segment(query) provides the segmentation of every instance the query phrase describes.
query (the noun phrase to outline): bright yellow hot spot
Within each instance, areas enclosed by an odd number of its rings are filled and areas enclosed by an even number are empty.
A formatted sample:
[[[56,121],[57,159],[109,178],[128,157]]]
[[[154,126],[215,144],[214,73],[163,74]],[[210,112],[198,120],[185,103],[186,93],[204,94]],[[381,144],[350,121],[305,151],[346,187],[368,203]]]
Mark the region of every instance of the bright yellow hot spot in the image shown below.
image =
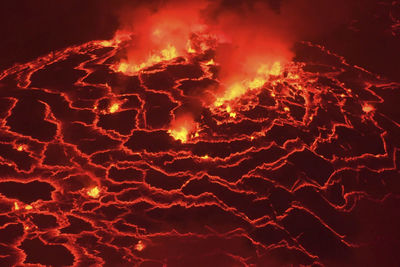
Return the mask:
[[[208,65],[214,65],[215,63],[213,59],[210,60],[204,64]]]
[[[90,197],[96,198],[100,196],[99,195],[100,191],[98,187],[96,187],[98,186],[94,187],[88,190],[87,193]]]
[[[138,251],[142,251],[145,247],[145,246],[141,240],[140,239],[136,245],[135,244],[135,249]]]
[[[289,112],[290,110],[290,108],[288,107],[284,107],[284,111]]]
[[[101,41],[100,44],[105,47],[109,47],[113,46],[113,42],[112,41],[104,40],[106,41]]]
[[[23,145],[19,145],[17,148],[18,151],[23,151],[24,150],[24,146]]]
[[[184,127],[183,126],[177,129],[168,130],[168,132],[175,140],[179,140],[183,143],[187,142],[188,132],[188,130]]]
[[[192,45],[190,40],[188,40],[186,46],[187,52],[190,53],[195,53],[196,51],[196,50],[192,48]]]
[[[28,205],[24,207],[26,208],[24,209],[28,210],[32,210],[34,208],[30,205]]]
[[[109,112],[112,113],[116,112],[119,108],[119,104],[117,103],[112,104],[109,108]]]
[[[14,202],[14,208],[15,210],[19,210],[19,206],[17,202]]]
[[[203,159],[208,159],[210,157],[207,155],[205,155],[200,157]]]
[[[129,66],[129,64],[125,62],[122,62],[118,65],[117,70],[119,72],[125,73],[128,72]]]

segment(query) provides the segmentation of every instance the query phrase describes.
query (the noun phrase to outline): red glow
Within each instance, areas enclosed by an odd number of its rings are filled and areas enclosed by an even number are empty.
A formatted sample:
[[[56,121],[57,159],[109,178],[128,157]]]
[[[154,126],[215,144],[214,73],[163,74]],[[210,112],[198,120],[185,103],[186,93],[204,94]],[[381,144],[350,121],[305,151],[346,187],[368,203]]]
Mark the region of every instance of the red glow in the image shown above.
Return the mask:
[[[344,0],[325,4],[315,0],[281,1],[281,7],[270,8],[273,1],[172,1],[140,1],[120,11],[120,28],[111,40],[96,40],[55,51],[27,63],[16,64],[0,73],[0,246],[0,266],[222,266],[367,266],[371,265],[392,266],[399,244],[397,208],[400,204],[400,144],[400,121],[396,107],[399,97],[400,84],[360,67],[314,40],[327,29],[346,28],[347,36],[359,34],[356,30],[357,20],[346,19],[353,5]],[[327,13],[327,20],[315,25]]]

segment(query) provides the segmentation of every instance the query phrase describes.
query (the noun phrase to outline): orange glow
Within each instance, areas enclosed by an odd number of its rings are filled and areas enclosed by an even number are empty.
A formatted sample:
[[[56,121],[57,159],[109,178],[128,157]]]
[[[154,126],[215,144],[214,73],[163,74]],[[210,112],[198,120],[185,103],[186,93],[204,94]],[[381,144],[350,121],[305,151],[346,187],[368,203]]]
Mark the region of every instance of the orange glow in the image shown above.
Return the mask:
[[[121,61],[129,65],[125,68],[114,67],[114,70],[124,70],[123,73],[130,75],[138,72],[143,69],[164,61],[168,61],[177,57],[198,52],[201,45],[194,44],[192,41],[192,35],[198,32],[203,32],[205,27],[200,18],[200,10],[207,6],[207,3],[202,1],[196,1],[184,3],[172,1],[166,1],[162,4],[162,8],[156,9],[139,8],[132,10],[127,10],[126,14],[122,14],[121,21],[126,30],[132,32],[132,41],[126,49],[126,58]]]
[[[237,114],[235,113],[237,112],[232,112],[232,108],[229,106],[226,107],[226,112],[229,113],[230,117],[235,118]]]
[[[152,51],[151,53],[146,60],[140,63],[120,62],[116,68],[114,69],[118,72],[121,72],[128,75],[133,75],[142,70],[143,69],[147,68],[156,64],[164,61],[168,61],[178,57],[178,54],[176,49],[175,46],[169,44],[163,49],[159,51]]]
[[[26,205],[25,208],[27,210],[32,210],[33,208],[34,207],[30,205]]]
[[[275,24],[266,22],[274,19],[276,15],[261,3],[257,3],[258,10],[249,10],[243,9],[240,13],[222,12],[216,25],[210,25],[210,28],[214,31],[223,33],[225,42],[220,40],[221,48],[216,50],[215,59],[220,67],[219,80],[225,89],[223,94],[217,96],[217,100],[214,106],[219,106],[226,101],[230,101],[245,94],[250,90],[259,89],[263,87],[266,82],[277,79],[283,72],[283,66],[291,60],[293,53],[290,49],[290,38],[275,26],[280,26],[280,21]],[[264,28],[260,28],[259,24],[265,22]],[[243,15],[247,15],[246,20],[243,20]],[[281,22],[286,25],[286,20]]]
[[[206,65],[214,65],[215,64],[214,59],[213,59],[209,60],[209,61],[204,64]]]
[[[111,40],[107,40],[101,41],[98,43],[102,46],[107,47],[116,47],[122,42],[130,39],[131,38],[129,33],[121,31],[117,31],[113,39]]]
[[[188,134],[188,130],[183,126],[182,126],[177,129],[168,130],[168,132],[175,140],[179,140],[183,143],[187,142]]]
[[[175,140],[179,140],[183,143],[186,143],[188,140],[189,134],[194,131],[195,125],[193,120],[194,119],[187,115],[183,115],[175,120],[171,125],[171,127],[168,131],[168,132]]]
[[[373,106],[369,104],[365,104],[362,108],[362,110],[366,113],[368,113],[375,110]]]
[[[16,202],[14,202],[14,210],[19,210],[20,209],[18,203]]]
[[[288,107],[284,107],[284,111],[289,112],[290,110],[290,108]]]
[[[145,247],[145,246],[141,240],[140,239],[136,245],[135,244],[135,249],[138,251],[142,251]]]
[[[192,44],[190,40],[188,40],[187,43],[187,52],[190,53],[196,53],[196,51],[192,46]]]
[[[209,159],[209,156],[207,155],[205,155],[200,157],[203,159]]]
[[[98,186],[94,187],[88,190],[87,193],[90,197],[97,198],[99,197],[100,191],[98,187],[96,187]]]
[[[100,44],[105,47],[109,47],[113,46],[113,42],[112,41],[104,40],[106,41],[101,41]]]
[[[269,77],[273,76],[277,76],[281,75],[282,71],[281,63],[279,62],[275,62],[271,65],[265,64],[261,64],[261,65],[257,70],[257,74],[255,78],[247,82],[246,83],[249,88],[252,89],[260,88],[261,87],[268,81]]]
[[[253,81],[248,82],[248,85],[249,89],[254,89],[262,87],[265,83],[266,81],[267,80],[261,77],[257,77],[252,80]]]
[[[125,62],[121,62],[116,69],[116,71],[124,73],[128,73],[129,65],[129,64]]]
[[[214,106],[218,107],[222,105],[225,101],[229,101],[241,96],[246,93],[247,89],[243,84],[239,83],[235,83],[226,90],[223,96],[219,98],[215,101]]]
[[[270,75],[277,76],[281,75],[282,69],[280,62],[275,62],[272,66],[267,73]]]
[[[289,72],[287,76],[287,79],[297,80],[301,77],[297,74],[296,74]]]
[[[271,65],[262,64],[258,67],[255,76],[251,78],[240,81],[236,81],[230,86],[228,88],[224,93],[222,97],[218,97],[216,101],[214,102],[214,106],[218,107],[224,104],[224,102],[233,100],[242,96],[250,90],[252,90],[260,88],[268,81],[271,76],[277,76],[281,75],[282,71],[281,62],[276,62]]]
[[[119,110],[119,104],[117,103],[113,103],[109,108],[109,113],[114,113]]]
[[[18,151],[23,151],[24,150],[24,146],[23,145],[19,145],[17,148]]]

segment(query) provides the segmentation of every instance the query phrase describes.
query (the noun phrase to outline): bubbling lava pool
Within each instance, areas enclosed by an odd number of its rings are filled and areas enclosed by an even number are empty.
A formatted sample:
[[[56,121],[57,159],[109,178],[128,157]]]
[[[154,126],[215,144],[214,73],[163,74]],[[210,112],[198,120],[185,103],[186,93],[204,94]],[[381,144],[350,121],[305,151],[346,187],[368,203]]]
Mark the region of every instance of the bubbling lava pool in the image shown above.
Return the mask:
[[[165,42],[137,56],[131,46],[136,37],[129,32],[119,31],[112,40],[94,41],[53,52],[30,62],[13,66],[0,74],[0,266],[325,266],[397,266],[400,262],[396,252],[400,238],[398,209],[400,192],[400,115],[393,107],[400,103],[400,85],[382,78],[360,67],[349,64],[344,58],[321,46],[306,42],[297,42],[294,60],[250,60],[249,72],[229,75],[218,53],[220,39],[201,28],[181,45]],[[151,33],[159,38],[168,30],[158,28]]]

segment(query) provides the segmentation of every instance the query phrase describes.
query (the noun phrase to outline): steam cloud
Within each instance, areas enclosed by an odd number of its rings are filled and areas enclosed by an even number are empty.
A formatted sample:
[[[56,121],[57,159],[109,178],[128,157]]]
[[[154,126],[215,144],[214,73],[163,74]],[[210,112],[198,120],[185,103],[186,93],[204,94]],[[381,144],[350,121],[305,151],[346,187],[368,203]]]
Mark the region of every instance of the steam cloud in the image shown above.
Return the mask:
[[[121,11],[121,28],[135,32],[135,39],[134,44],[128,54],[128,58],[133,58],[138,61],[142,60],[150,51],[163,49],[167,43],[173,43],[179,53],[185,50],[187,41],[193,31],[205,30],[209,33],[217,35],[222,44],[217,51],[217,58],[221,67],[221,77],[228,77],[234,68],[236,75],[240,72],[246,75],[253,72],[259,62],[266,64],[276,61],[286,62],[293,57],[292,47],[295,42],[316,37],[349,22],[356,10],[362,10],[362,1],[353,1],[309,0],[257,1],[244,1],[240,0],[228,1],[224,0],[216,1],[191,1],[171,0],[169,1],[155,1],[143,2],[133,7],[124,7]]]
[[[219,94],[243,80],[250,80],[258,75],[260,68],[272,69],[276,62],[284,64],[292,60],[294,55],[293,48],[295,42],[316,38],[334,30],[338,27],[348,24],[356,10],[361,10],[362,2],[341,0],[337,1],[321,0],[248,1],[236,0],[207,1],[203,0],[193,2],[178,0],[156,1],[145,2],[134,7],[126,7],[121,10],[121,29],[133,32],[134,36],[132,44],[127,53],[127,61],[133,65],[145,61],[147,57],[155,51],[163,51],[160,55],[168,58],[171,54],[179,56],[187,53],[187,45],[193,33],[207,34],[214,37],[219,44],[214,48],[215,52],[215,61],[219,64],[220,70],[217,77],[221,83]],[[168,49],[172,45],[174,49]]]

